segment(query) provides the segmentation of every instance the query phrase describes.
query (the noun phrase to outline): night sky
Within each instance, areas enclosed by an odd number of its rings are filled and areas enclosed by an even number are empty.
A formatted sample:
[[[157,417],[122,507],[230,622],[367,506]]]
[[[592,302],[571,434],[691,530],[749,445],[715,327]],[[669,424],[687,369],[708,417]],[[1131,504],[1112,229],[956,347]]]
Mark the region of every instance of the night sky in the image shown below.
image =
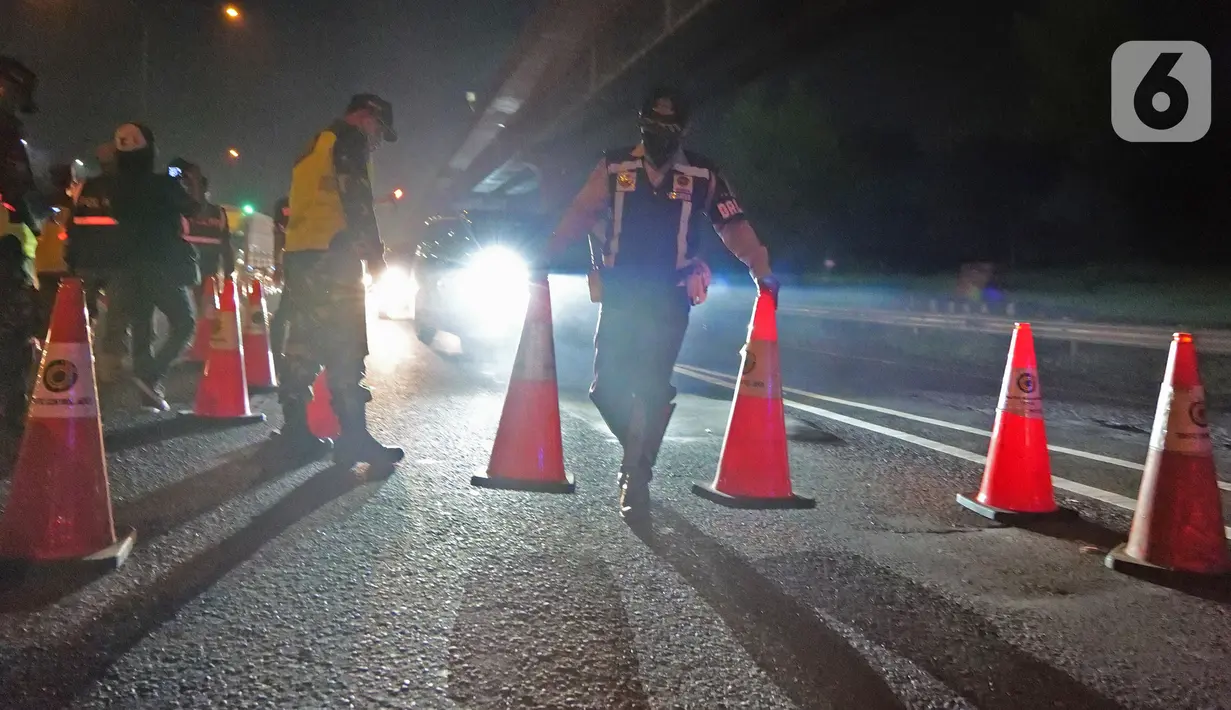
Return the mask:
[[[254,0],[237,3],[245,13],[242,24],[228,23],[221,13],[223,3],[195,0],[0,0],[5,15],[0,27],[0,51],[20,58],[40,75],[39,112],[25,121],[37,164],[92,157],[94,146],[109,139],[114,127],[127,120],[144,119],[155,131],[162,163],[180,155],[203,165],[218,202],[254,201],[265,209],[288,188],[291,165],[313,135],[341,113],[350,94],[372,90],[393,102],[401,142],[384,148],[377,156],[377,189],[414,185],[440,163],[470,119],[464,92],[487,89],[525,19],[534,11],[535,0]],[[139,97],[141,14],[150,25],[150,112],[141,117]],[[242,153],[239,163],[229,164],[225,154],[232,145]]]

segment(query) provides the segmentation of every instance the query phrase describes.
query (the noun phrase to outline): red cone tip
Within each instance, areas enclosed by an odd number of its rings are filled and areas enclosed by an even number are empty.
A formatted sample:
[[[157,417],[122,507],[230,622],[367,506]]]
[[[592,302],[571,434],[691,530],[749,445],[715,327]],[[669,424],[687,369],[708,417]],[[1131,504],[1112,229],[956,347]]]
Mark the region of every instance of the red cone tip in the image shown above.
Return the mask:
[[[1194,343],[1192,336],[1186,333],[1176,333],[1174,336],[1164,382],[1169,383],[1176,388],[1189,388],[1201,386]]]
[[[778,338],[774,298],[766,292],[759,292],[754,311],[751,327],[749,340],[758,340],[776,342]]]
[[[62,343],[89,343],[87,325],[88,319],[83,282],[80,278],[73,277],[62,279],[56,294],[48,337],[51,342]]]
[[[263,296],[263,290],[260,282],[255,280],[251,283],[248,296],[250,304],[254,305],[260,302]]]
[[[233,279],[227,278],[221,294],[220,305],[220,311],[227,313],[236,312],[237,298],[236,287]]]
[[[1037,366],[1034,348],[1032,331],[1029,323],[1017,323],[1012,338],[1010,364],[1011,368],[1026,368],[1033,369]]]

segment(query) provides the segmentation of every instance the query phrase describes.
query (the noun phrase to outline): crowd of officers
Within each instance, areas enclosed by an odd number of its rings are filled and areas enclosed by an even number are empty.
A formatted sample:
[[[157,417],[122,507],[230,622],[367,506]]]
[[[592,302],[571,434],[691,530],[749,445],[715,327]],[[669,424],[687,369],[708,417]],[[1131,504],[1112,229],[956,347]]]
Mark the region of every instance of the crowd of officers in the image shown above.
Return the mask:
[[[163,381],[194,335],[197,307],[210,274],[221,279],[234,276],[237,259],[231,236],[235,226],[225,209],[211,202],[208,179],[197,164],[178,158],[160,170],[153,130],[141,123],[123,123],[97,151],[98,173],[87,176],[67,165],[51,168],[48,190],[38,188],[26,147],[20,115],[35,113],[36,74],[16,59],[0,56],[0,309],[0,424],[11,433],[23,428],[29,388],[60,280],[69,276],[83,280],[92,321],[104,310],[94,343],[97,376],[101,384],[120,383],[126,358],[132,362],[128,377],[144,407],[168,411]],[[376,230],[370,176],[370,153],[380,141],[394,139],[391,105],[373,94],[355,96],[342,118],[316,136],[309,151],[295,165],[291,195],[275,207],[276,249],[287,286],[271,332],[286,423],[274,440],[288,455],[317,457],[330,450],[344,462],[396,463],[403,450],[379,445],[366,429],[366,406],[371,394],[362,384],[366,339],[362,276],[365,262],[372,273],[382,270],[384,249]],[[342,433],[336,442],[317,439],[308,430],[305,410],[315,378],[326,366]],[[156,309],[165,316],[169,329],[156,345],[153,324]],[[298,203],[302,218],[292,218],[291,205]]]
[[[98,149],[102,174],[78,181],[66,167],[52,170],[53,196],[44,200],[35,188],[16,113],[33,111],[35,75],[18,62],[0,56],[0,191],[3,195],[6,236],[1,243],[0,401],[8,422],[20,422],[34,340],[44,329],[55,282],[67,272],[83,277],[93,295],[105,288],[109,303],[96,357],[105,378],[119,366],[127,329],[132,331],[132,377],[146,405],[166,409],[161,381],[192,335],[194,294],[204,272],[229,275],[236,264],[226,211],[210,203],[207,180],[195,164],[176,160],[168,171],[156,172],[154,134],[143,124],[120,125],[112,142]],[[716,231],[725,247],[745,264],[761,292],[777,303],[778,289],[765,248],[748,221],[724,172],[706,157],[684,149],[690,114],[687,99],[672,89],[655,89],[646,97],[639,114],[640,143],[606,151],[533,265],[540,275],[574,242],[589,236],[595,260],[591,294],[601,303],[591,398],[625,452],[618,470],[621,513],[636,519],[648,512],[651,474],[675,405],[671,377],[692,308],[704,300],[711,274],[702,257],[703,231]],[[273,441],[290,457],[316,458],[332,450],[336,462],[392,464],[404,457],[402,449],[382,445],[368,432],[366,410],[372,394],[363,383],[367,345],[364,271],[378,278],[386,264],[374,210],[370,156],[382,142],[397,141],[391,104],[373,93],[353,96],[341,117],[315,136],[293,166],[290,195],[275,206],[275,256],[286,288],[271,330],[285,424]],[[336,441],[318,439],[309,429],[306,409],[321,368],[325,369],[341,431]],[[171,332],[155,353],[150,350],[153,309],[166,315]]]

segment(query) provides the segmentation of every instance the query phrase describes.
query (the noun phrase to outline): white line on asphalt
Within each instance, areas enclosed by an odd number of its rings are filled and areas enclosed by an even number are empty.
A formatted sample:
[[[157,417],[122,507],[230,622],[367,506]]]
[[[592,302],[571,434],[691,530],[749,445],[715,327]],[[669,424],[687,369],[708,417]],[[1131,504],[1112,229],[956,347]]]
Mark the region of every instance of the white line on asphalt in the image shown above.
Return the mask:
[[[990,431],[897,410],[824,395],[784,386],[782,391],[794,395],[877,413],[980,436],[990,438]],[[1145,467],[1141,464],[1118,458],[1056,445],[1048,445],[1050,451],[1129,469],[1140,472]],[[691,370],[697,373],[723,377],[734,380],[730,376],[689,365],[678,365],[677,369]],[[1231,483],[1219,480],[1218,485],[1220,489],[1231,492]]]
[[[810,405],[784,399],[786,406],[818,416],[883,435],[974,463],[981,466],[986,464],[986,456],[943,443]],[[1125,496],[1093,487],[1053,475],[1053,484],[1056,488],[1097,500],[1130,511],[1136,510],[1136,501]],[[691,366],[676,365],[675,371],[686,376],[730,389],[735,390],[734,379],[727,375]],[[1224,534],[1231,539],[1231,526],[1224,526]]]

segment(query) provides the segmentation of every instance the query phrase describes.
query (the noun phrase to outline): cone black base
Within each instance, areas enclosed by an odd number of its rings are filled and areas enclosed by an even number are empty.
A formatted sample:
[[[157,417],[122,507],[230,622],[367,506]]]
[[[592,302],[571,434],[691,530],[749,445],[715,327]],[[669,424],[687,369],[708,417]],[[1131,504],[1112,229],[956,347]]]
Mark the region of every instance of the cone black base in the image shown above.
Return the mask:
[[[117,539],[116,543],[84,558],[70,558],[58,560],[32,560],[0,557],[0,570],[7,572],[30,569],[67,569],[103,573],[112,571],[120,567],[127,560],[136,542],[136,531],[131,529]]]
[[[1174,569],[1155,565],[1136,558],[1126,553],[1126,542],[1111,550],[1104,558],[1104,563],[1107,568],[1148,581],[1155,581],[1173,584],[1179,583],[1196,584],[1213,581],[1231,580],[1231,570],[1221,572],[1205,573]]]
[[[961,506],[981,516],[1000,523],[1009,524],[1017,524],[1048,520],[1060,520],[1073,519],[1079,517],[1077,513],[1070,509],[1059,507],[1054,511],[1046,512],[1023,512],[1008,510],[986,505],[969,496],[958,494],[955,499]]]
[[[263,422],[266,420],[266,415],[262,413],[255,413],[247,415],[242,415],[226,417],[218,417],[199,415],[191,410],[182,410],[177,413],[180,418],[196,420],[205,423],[220,425],[242,425]]]
[[[737,497],[728,495],[717,491],[712,484],[700,483],[694,483],[691,490],[695,494],[725,507],[745,509],[810,509],[815,508],[815,500],[796,495],[788,497],[770,498]]]
[[[575,482],[571,475],[565,474],[566,482],[541,482],[493,475],[488,472],[473,475],[470,482],[472,486],[494,489],[544,493],[571,494],[575,492]]]

